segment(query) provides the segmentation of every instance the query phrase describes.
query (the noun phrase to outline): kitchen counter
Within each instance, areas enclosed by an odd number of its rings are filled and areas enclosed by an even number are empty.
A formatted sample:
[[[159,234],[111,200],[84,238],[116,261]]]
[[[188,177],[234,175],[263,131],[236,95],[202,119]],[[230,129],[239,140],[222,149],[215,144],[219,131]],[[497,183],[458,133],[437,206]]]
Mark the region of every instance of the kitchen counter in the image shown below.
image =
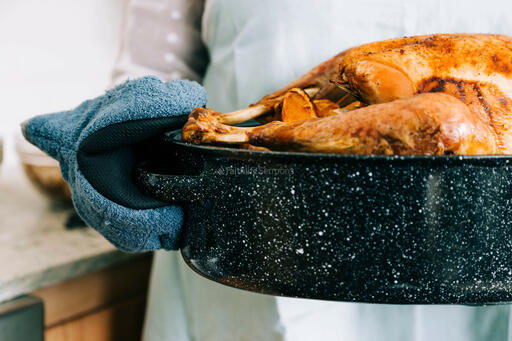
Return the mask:
[[[0,302],[8,300],[19,295],[31,292],[39,288],[63,282],[127,260],[136,256],[117,250],[99,234],[88,227],[69,230],[65,229],[64,224],[72,212],[72,208],[61,205],[52,204],[47,198],[35,190],[19,167],[0,165]]]

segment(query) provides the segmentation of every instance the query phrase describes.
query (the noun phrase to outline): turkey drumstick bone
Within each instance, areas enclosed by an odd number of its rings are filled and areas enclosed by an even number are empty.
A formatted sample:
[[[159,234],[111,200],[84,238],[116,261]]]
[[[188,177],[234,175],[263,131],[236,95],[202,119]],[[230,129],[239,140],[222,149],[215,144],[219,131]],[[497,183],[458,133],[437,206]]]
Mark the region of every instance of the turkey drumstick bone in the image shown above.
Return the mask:
[[[230,125],[241,123],[258,117],[272,112],[274,108],[263,103],[258,103],[237,111],[221,114],[219,118],[221,122],[225,124]],[[311,97],[315,96],[315,94],[319,92],[320,89],[316,87],[312,88],[308,88],[303,90]],[[280,101],[283,99],[284,95],[275,98],[276,101]]]

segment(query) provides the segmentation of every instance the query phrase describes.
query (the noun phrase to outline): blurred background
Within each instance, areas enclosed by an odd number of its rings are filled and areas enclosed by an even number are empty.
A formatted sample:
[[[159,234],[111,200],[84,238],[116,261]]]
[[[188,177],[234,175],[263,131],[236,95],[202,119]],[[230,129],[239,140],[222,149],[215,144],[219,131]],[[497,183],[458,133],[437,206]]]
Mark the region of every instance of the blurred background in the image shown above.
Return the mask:
[[[0,0],[0,133],[5,143],[4,166],[11,167],[16,163],[14,148],[14,136],[19,130],[19,123],[34,115],[73,108],[85,99],[102,94],[110,82],[111,71],[118,54],[122,12],[125,0],[48,0],[44,1],[32,0]]]
[[[28,118],[39,114],[71,109],[86,99],[101,95],[111,83],[111,73],[119,50],[122,15],[126,0],[22,0],[0,0],[0,136],[4,143],[3,161],[0,165],[0,340],[52,341],[75,340],[139,340],[142,328],[151,260],[151,254],[139,255],[127,254],[117,250],[100,235],[83,224],[73,210],[56,162],[40,154],[21,138],[20,123]]]

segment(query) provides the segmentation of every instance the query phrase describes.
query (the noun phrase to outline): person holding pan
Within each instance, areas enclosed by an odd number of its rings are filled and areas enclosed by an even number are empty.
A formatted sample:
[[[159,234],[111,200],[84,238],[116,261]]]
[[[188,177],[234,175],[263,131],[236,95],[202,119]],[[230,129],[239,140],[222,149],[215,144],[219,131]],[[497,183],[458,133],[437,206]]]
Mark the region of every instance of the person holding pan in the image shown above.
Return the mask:
[[[130,113],[132,121],[148,119],[140,114],[144,110],[171,127],[173,122],[159,114],[163,105],[170,112],[182,114],[204,104],[223,113],[245,107],[297,78],[321,62],[350,47],[373,41],[404,36],[438,33],[512,33],[512,22],[508,17],[512,4],[507,1],[491,0],[484,5],[476,1],[404,1],[400,0],[360,1],[321,0],[317,1],[275,0],[248,1],[242,0],[130,0],[126,6],[121,50],[113,75],[113,84],[124,84],[108,92],[106,97],[88,102],[66,116],[46,116],[25,124],[25,136],[61,161],[63,172],[74,189],[74,200],[81,217],[123,250],[138,251],[161,249],[176,249],[183,213],[179,208],[141,197],[129,184],[129,174],[125,174],[132,164],[125,148],[117,154],[94,159],[96,167],[87,167],[100,150],[94,146],[108,136],[110,145],[120,144],[123,134],[105,134],[106,126],[120,119],[107,113],[98,118],[96,114],[118,109]],[[509,338],[510,309],[508,305],[485,307],[449,306],[400,306],[318,301],[262,295],[232,289],[199,277],[183,263],[178,253],[161,250],[155,253],[143,340],[358,340],[505,340]],[[118,171],[124,181],[113,187],[100,180],[109,174],[96,171],[99,166]],[[163,83],[153,79],[127,82],[122,81],[148,75],[155,76],[164,81],[186,79],[200,82],[208,95],[208,102],[199,86],[184,81]],[[137,95],[151,97],[149,101],[130,102],[125,95],[135,90]],[[161,131],[146,123],[141,140]],[[47,141],[50,136],[70,142],[63,148]],[[149,227],[154,235],[143,234]],[[102,106],[112,100],[116,105]]]

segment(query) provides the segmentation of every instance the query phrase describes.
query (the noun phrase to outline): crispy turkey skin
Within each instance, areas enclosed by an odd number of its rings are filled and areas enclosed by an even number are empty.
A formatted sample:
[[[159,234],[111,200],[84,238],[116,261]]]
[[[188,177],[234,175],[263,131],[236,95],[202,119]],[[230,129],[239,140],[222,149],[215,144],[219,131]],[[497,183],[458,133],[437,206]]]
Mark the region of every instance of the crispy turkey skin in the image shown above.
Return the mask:
[[[512,38],[501,35],[477,34],[441,34],[388,40],[364,45],[346,51],[338,67],[338,82],[345,84],[371,104],[382,103],[427,92],[441,92],[449,94],[462,101],[489,126],[496,135],[498,146],[498,153],[512,153],[512,132],[511,128],[512,112]]]

